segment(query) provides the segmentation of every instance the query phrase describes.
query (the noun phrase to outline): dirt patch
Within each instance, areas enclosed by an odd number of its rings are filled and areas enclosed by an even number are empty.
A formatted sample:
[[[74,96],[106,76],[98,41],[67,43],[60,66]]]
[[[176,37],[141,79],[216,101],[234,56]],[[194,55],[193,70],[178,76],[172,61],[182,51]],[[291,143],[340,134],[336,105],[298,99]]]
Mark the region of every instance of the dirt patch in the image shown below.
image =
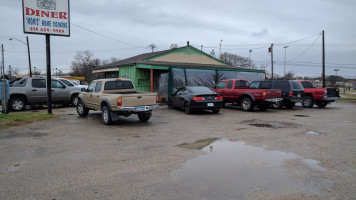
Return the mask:
[[[176,146],[183,148],[192,149],[201,150],[206,146],[207,146],[219,138],[206,138],[208,139],[198,140],[196,142],[192,143],[184,143]]]

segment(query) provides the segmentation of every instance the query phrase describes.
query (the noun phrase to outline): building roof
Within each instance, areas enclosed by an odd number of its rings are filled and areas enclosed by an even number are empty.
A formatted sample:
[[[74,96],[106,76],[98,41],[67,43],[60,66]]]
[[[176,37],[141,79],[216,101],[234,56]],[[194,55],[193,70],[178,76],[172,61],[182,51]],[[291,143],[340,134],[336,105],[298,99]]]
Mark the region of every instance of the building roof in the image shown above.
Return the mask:
[[[232,69],[240,69],[247,70],[242,68],[238,68],[227,64],[209,55],[202,51],[191,46],[185,46],[183,47],[149,53],[142,54],[122,60],[118,61],[105,65],[96,67],[97,70],[103,69],[114,68],[122,66],[141,64],[160,66],[182,67],[183,68],[209,68]],[[189,50],[194,51],[207,58],[211,60],[215,60],[214,62],[219,64],[198,63],[178,62],[160,61],[154,58],[160,57],[177,52],[181,51]]]

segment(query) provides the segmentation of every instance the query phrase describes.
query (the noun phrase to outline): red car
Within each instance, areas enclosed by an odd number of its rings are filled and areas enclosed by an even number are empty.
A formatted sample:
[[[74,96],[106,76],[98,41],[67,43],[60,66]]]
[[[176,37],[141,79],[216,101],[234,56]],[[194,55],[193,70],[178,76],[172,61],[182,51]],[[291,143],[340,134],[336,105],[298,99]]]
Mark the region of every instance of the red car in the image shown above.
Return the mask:
[[[311,108],[315,103],[318,107],[323,108],[328,104],[332,102],[336,102],[339,98],[340,100],[339,89],[337,88],[315,88],[312,83],[311,81],[305,80],[298,80],[303,86],[304,88],[305,98],[303,102],[302,101],[302,106],[306,108]]]

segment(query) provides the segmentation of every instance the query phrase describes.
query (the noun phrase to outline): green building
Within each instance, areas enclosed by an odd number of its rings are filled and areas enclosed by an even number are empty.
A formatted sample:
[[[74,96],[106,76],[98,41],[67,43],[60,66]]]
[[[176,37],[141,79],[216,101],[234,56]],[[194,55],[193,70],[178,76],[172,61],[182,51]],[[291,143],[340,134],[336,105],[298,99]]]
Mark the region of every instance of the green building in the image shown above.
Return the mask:
[[[161,101],[165,101],[168,95],[172,93],[174,88],[176,89],[185,85],[194,86],[202,86],[213,87],[219,80],[226,79],[246,79],[250,82],[257,80],[265,80],[265,70],[257,70],[241,69],[228,65],[221,61],[203,52],[198,49],[188,45],[188,46],[150,53],[143,54],[115,62],[104,66],[96,67],[93,71],[93,73],[104,73],[105,78],[127,78],[131,79],[137,91],[150,92],[157,92]]]

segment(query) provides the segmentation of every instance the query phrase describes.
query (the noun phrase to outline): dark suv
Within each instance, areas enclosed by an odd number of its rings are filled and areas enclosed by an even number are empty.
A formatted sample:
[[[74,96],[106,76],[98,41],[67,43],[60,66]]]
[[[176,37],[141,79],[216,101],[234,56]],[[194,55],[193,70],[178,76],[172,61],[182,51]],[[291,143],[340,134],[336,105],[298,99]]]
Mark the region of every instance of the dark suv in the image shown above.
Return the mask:
[[[266,80],[264,81],[257,81],[253,82],[250,84],[250,88],[261,89],[281,89],[282,93],[283,101],[277,102],[273,104],[274,109],[275,108],[280,108],[283,106],[288,107],[286,108],[291,108],[295,106],[295,103],[302,103],[304,99],[304,89],[302,85],[298,81],[290,80]]]

